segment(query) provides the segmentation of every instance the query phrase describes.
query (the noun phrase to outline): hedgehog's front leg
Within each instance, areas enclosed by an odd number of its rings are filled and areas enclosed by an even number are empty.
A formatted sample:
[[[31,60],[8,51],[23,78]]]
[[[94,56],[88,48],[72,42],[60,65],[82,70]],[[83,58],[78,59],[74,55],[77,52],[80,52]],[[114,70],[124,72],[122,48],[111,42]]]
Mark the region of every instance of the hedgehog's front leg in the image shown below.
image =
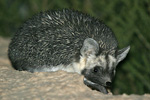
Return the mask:
[[[94,83],[90,81],[85,78],[84,77],[84,81],[83,79],[85,85],[86,85],[92,89],[95,90],[97,90],[105,94],[108,94],[108,92],[106,88],[105,87],[98,84]]]

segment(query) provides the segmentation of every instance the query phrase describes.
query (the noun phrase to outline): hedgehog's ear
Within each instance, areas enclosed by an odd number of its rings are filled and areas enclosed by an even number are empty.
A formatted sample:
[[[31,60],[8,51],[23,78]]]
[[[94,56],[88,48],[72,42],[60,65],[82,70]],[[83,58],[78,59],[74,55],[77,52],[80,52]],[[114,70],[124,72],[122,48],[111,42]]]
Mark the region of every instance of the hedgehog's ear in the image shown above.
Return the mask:
[[[117,51],[117,63],[118,63],[124,59],[127,55],[130,49],[130,46],[126,47],[122,49]]]
[[[93,39],[92,38],[89,38],[85,39],[82,47],[80,51],[81,55],[83,56],[96,55],[99,51],[99,46],[97,42]]]

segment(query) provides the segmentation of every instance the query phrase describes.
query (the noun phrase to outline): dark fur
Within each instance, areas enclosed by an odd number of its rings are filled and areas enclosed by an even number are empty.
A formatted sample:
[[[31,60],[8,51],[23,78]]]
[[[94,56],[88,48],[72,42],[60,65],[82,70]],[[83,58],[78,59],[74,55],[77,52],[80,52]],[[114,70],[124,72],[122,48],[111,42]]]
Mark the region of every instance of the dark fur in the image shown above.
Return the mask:
[[[85,39],[88,38],[92,38],[97,41],[100,45],[100,49],[101,51],[106,50],[110,51],[108,50],[116,49],[118,44],[116,39],[113,33],[110,28],[105,25],[104,23],[99,20],[92,17],[86,14],[76,11],[64,9],[65,10],[55,11],[48,11],[38,14],[31,18],[21,26],[17,32],[12,39],[12,40],[9,46],[9,54],[8,54],[11,62],[14,68],[20,70],[26,70],[31,71],[28,69],[45,65],[49,66],[51,65],[55,66],[60,64],[64,64],[66,65],[70,63],[76,58],[76,62],[79,57],[81,48]],[[48,17],[49,14],[51,18]]]

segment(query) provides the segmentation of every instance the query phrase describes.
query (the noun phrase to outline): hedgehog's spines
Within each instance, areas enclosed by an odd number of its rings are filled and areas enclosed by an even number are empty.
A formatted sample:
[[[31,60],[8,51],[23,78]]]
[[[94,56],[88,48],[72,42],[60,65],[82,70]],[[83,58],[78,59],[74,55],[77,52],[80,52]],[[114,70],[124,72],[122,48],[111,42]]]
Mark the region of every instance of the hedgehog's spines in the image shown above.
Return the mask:
[[[88,38],[92,38],[98,42],[101,50],[109,51],[110,50],[117,48],[117,41],[111,29],[108,27],[101,21],[96,18],[90,16],[90,15],[77,11],[65,9],[61,10],[58,10],[42,12],[36,15],[35,15],[23,24],[19,29],[13,38],[11,43],[10,44],[9,53],[11,61],[15,63],[16,61],[21,63],[22,65],[26,60],[26,62],[25,66],[29,66],[32,65],[36,66],[40,66],[44,64],[48,65],[52,65],[57,66],[55,65],[63,64],[67,65],[73,61],[78,61],[77,59],[79,58],[80,54],[79,52],[82,46],[85,39]],[[16,60],[21,59],[18,61]]]

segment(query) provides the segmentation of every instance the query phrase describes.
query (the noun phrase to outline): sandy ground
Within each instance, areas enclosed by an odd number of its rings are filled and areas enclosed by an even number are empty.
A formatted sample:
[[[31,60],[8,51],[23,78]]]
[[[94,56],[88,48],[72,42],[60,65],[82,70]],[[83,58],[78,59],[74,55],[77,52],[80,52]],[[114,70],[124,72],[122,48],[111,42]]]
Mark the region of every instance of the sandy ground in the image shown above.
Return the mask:
[[[89,89],[88,87],[83,84],[83,76],[79,75],[75,73],[69,73],[62,71],[54,72],[50,73],[46,72],[32,73],[24,71],[17,71],[12,68],[10,63],[7,57],[7,53],[8,45],[10,41],[10,39],[4,39],[0,37],[0,100],[150,100],[150,94],[140,95],[134,95],[136,94],[130,95],[125,95],[127,94],[119,95],[115,95],[115,96],[110,93],[107,95],[101,93],[94,90]]]

